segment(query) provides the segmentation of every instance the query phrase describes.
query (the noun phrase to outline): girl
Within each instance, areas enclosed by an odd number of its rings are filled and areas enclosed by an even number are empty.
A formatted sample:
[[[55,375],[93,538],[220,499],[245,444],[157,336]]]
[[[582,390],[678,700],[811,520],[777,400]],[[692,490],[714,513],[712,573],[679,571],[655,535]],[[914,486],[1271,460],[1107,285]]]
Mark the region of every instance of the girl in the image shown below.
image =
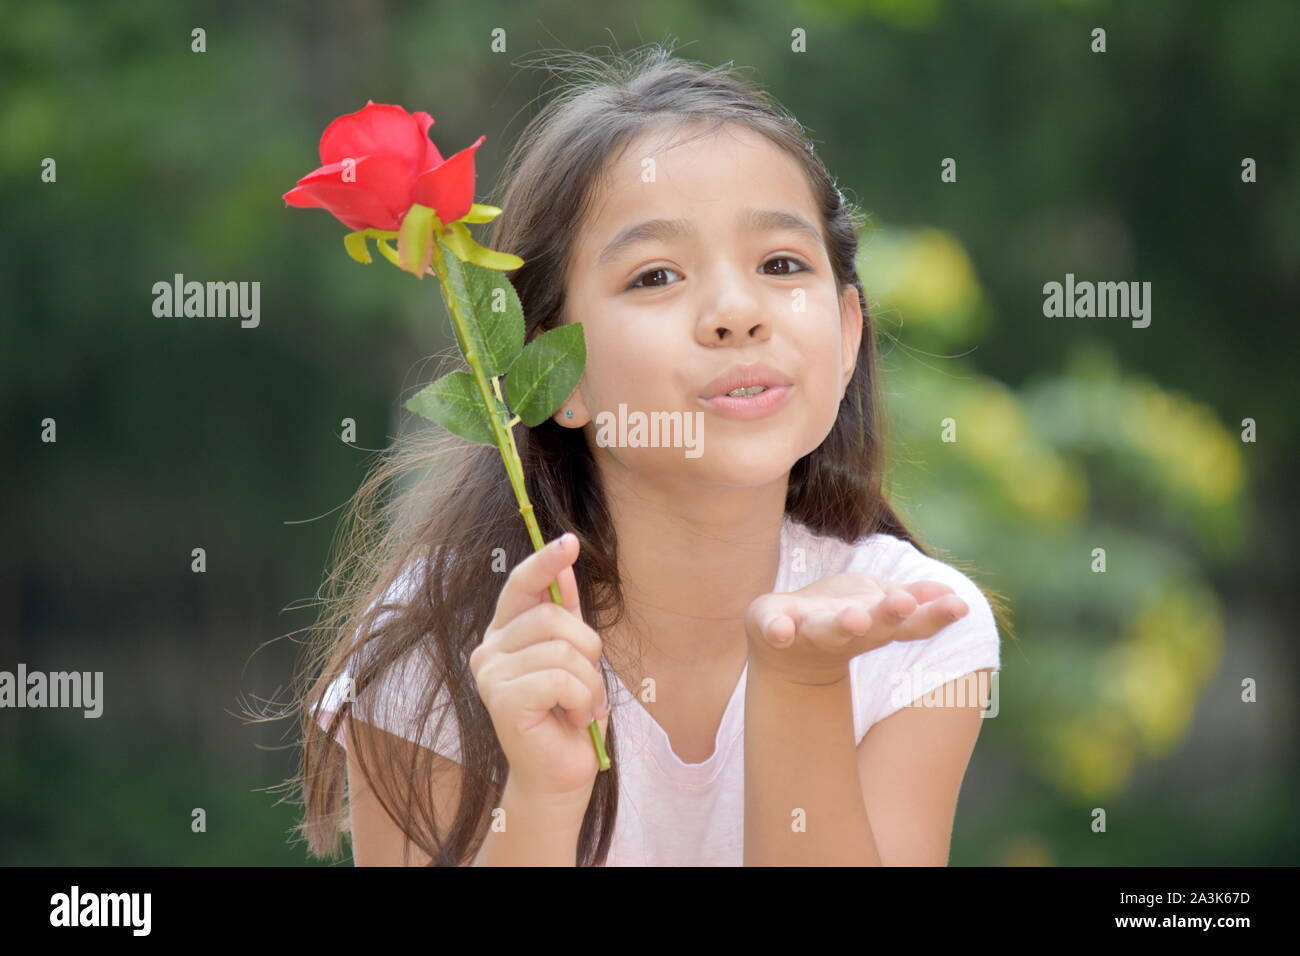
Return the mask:
[[[320,645],[306,663],[314,680],[302,699],[304,832],[315,855],[333,855],[349,818],[356,863],[625,865],[946,864],[955,804],[986,700],[970,682],[999,668],[999,634],[991,604],[967,575],[927,552],[893,512],[882,490],[884,451],[874,331],[855,266],[859,222],[794,119],[726,68],[704,69],[655,46],[616,63],[579,58],[582,78],[533,119],[511,155],[490,245],[526,260],[511,277],[523,303],[530,338],[563,323],[582,322],[589,356],[581,385],[549,422],[515,430],[530,496],[548,549],[534,553],[496,449],[442,435],[406,440],[359,489]],[[697,451],[628,439],[610,420],[625,413],[694,415],[702,441]],[[597,717],[613,767],[600,773],[587,724]],[[370,514],[381,487],[400,477],[404,491]],[[549,581],[559,581],[565,606],[550,602]]]

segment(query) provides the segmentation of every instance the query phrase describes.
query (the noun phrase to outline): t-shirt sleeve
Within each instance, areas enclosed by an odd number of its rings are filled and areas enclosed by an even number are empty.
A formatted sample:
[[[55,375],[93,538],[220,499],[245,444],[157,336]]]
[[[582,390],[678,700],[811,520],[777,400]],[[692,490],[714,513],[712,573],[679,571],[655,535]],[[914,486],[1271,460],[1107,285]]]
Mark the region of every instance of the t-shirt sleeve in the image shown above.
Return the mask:
[[[461,748],[457,720],[446,686],[442,688],[426,722],[419,721],[420,701],[433,677],[429,648],[421,646],[389,666],[378,680],[361,693],[354,688],[352,660],[343,674],[334,680],[325,693],[318,719],[323,729],[328,730],[330,720],[345,700],[352,699],[352,713],[356,719],[417,743],[457,762],[461,762]],[[400,601],[410,583],[409,571],[385,595],[383,603]],[[347,715],[336,728],[335,741],[347,748]],[[396,612],[391,610],[380,613],[376,623]]]
[[[970,608],[966,615],[925,640],[895,642],[854,659],[863,700],[858,739],[873,725],[950,681],[972,672],[988,668],[995,672],[1000,669],[1000,639],[990,602],[971,578],[960,570],[923,554],[907,544],[908,553],[891,572],[880,575],[901,584],[925,580],[935,580],[948,585]],[[988,687],[972,683],[961,686],[969,703],[977,700],[975,693]]]

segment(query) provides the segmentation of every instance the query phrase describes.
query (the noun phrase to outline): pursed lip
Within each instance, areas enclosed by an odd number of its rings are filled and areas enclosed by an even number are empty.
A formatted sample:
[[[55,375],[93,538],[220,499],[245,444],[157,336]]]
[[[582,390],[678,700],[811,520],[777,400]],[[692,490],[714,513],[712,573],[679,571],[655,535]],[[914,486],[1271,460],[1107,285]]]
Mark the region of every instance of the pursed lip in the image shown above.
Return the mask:
[[[700,394],[700,398],[709,399],[724,395],[733,389],[758,385],[762,385],[771,388],[793,385],[791,377],[779,369],[767,364],[759,362],[748,364],[735,364],[704,386]]]

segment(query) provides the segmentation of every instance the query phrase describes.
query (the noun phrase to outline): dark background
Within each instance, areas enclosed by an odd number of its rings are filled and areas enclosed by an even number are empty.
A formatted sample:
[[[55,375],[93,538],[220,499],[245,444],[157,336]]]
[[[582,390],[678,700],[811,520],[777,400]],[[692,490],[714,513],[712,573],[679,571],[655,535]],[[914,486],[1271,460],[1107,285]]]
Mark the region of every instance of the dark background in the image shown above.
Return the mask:
[[[952,864],[1295,864],[1299,855],[1294,571],[1295,362],[1300,250],[1299,8],[1293,3],[820,0],[787,5],[603,4],[598,18],[587,3],[205,3],[45,1],[8,6],[0,39],[0,380],[6,429],[0,586],[0,669],[104,671],[106,704],[97,721],[70,710],[0,710],[0,862],[79,864],[310,864],[288,833],[295,811],[267,792],[296,768],[292,722],[251,726],[236,716],[248,706],[284,705],[298,645],[287,635],[309,625],[339,512],[378,450],[414,422],[400,404],[433,376],[428,358],[452,343],[434,286],[346,258],[340,225],[324,212],[285,209],[280,195],[315,166],[321,129],[372,99],[434,114],[433,137],[446,156],[482,135],[477,199],[490,202],[504,155],[546,91],[545,74],[518,62],[542,49],[621,50],[675,37],[681,55],[713,64],[733,60],[805,123],[839,184],[870,213],[860,264],[880,329],[897,449],[893,491],[926,540],[967,563],[1014,608],[1017,640],[1004,640],[1000,714],[983,728],[958,809]],[[1042,286],[1071,272],[1080,280],[1152,282],[1152,325],[1139,330],[1120,318],[1044,318]],[[236,319],[154,317],[152,284],[185,279],[261,282],[261,326],[245,330]],[[943,417],[959,422],[958,442],[938,440]],[[192,808],[207,809],[207,833],[190,832]],[[191,572],[191,548],[206,548],[207,572]],[[940,182],[943,158],[957,159],[957,182]],[[357,422],[355,447],[340,441],[343,418]],[[1258,182],[1242,183],[1242,158],[1256,160]],[[507,52],[490,51],[493,28],[507,30]],[[792,29],[807,31],[807,53],[791,52]],[[57,443],[41,441],[42,419],[56,419]],[[57,160],[57,181],[41,182],[44,158]],[[1107,549],[1106,573],[1090,570],[1096,547]],[[1093,28],[1106,29],[1106,52],[1091,51]],[[193,28],[206,30],[206,52],[191,51]],[[1257,441],[1242,442],[1242,419],[1256,421]],[[1241,701],[1246,678],[1257,681],[1257,702]],[[1097,807],[1107,810],[1106,833],[1090,828]]]

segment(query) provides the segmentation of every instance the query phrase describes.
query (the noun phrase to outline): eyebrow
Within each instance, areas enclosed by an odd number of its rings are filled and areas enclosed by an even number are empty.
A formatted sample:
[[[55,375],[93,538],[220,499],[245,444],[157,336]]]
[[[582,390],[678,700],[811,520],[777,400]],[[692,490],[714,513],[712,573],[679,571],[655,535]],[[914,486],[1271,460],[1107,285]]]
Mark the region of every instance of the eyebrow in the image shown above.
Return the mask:
[[[597,265],[602,264],[630,246],[647,241],[666,241],[693,236],[696,232],[691,222],[685,219],[655,219],[641,222],[625,228],[605,246],[597,258]],[[800,233],[820,244],[823,240],[820,231],[803,217],[783,210],[759,209],[744,209],[738,218],[738,224],[741,230],[755,232],[790,231]]]

